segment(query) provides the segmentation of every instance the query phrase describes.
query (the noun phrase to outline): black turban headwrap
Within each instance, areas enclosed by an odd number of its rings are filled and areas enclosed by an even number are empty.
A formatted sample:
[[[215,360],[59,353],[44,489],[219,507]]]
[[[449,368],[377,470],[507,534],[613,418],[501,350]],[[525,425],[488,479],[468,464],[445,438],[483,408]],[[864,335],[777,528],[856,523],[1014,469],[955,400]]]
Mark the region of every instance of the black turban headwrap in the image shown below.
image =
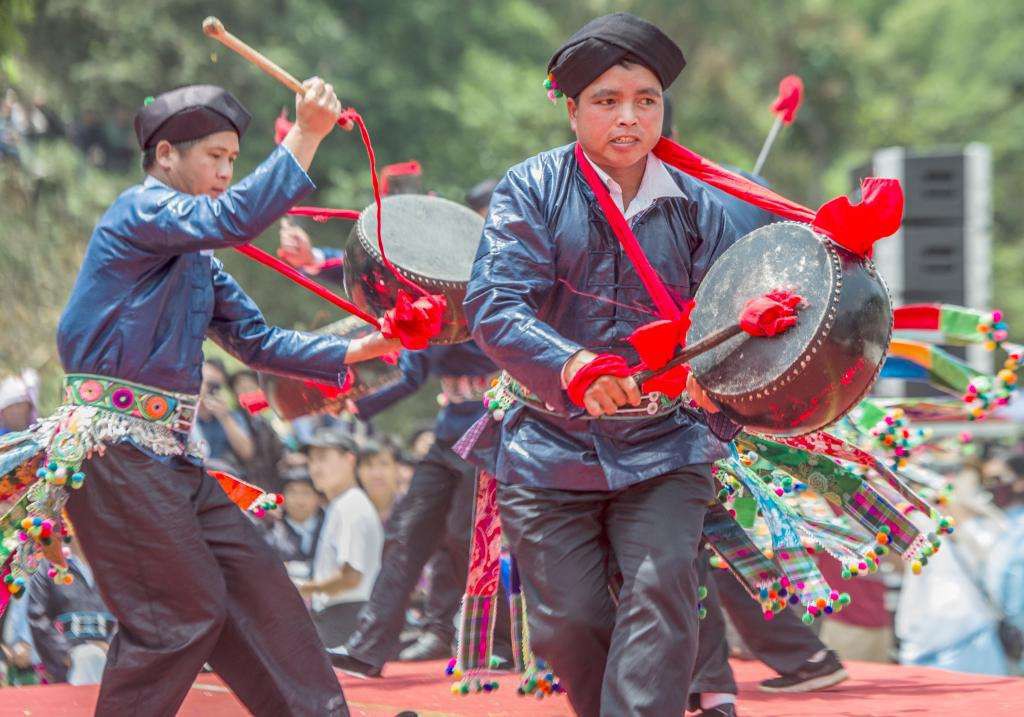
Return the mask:
[[[175,143],[198,139],[220,131],[235,131],[241,139],[252,117],[242,104],[228,90],[212,85],[189,85],[161,94],[140,109],[134,117],[134,128],[140,147],[145,150],[164,140]]]
[[[591,20],[573,35],[552,57],[548,65],[548,73],[553,75],[558,89],[568,97],[575,97],[603,73],[620,62],[628,55],[635,57],[658,77],[664,90],[669,87],[685,66],[686,62],[681,49],[657,27],[629,13],[614,13]]]

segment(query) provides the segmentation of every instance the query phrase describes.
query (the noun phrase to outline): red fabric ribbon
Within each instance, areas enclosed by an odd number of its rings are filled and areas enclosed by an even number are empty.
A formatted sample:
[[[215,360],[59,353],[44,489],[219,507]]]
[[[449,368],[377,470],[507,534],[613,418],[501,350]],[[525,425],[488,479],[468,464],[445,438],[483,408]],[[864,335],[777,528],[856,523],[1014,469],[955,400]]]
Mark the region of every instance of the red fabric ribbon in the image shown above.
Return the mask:
[[[609,375],[619,377],[631,376],[634,370],[628,365],[623,357],[615,354],[605,353],[599,355],[577,371],[567,386],[567,393],[571,401],[579,407],[585,407],[584,398],[586,392],[595,381],[602,376]]]
[[[289,210],[286,214],[296,216],[307,216],[318,222],[323,223],[331,219],[342,219],[355,221],[359,219],[361,213],[356,210],[339,209],[305,206],[297,206]]]
[[[640,364],[633,368],[634,372],[645,368],[655,370],[664,366],[675,354],[678,347],[685,346],[687,333],[690,325],[690,316],[695,305],[692,300],[685,305],[679,318],[674,320],[661,320],[642,325],[635,330],[628,339],[640,357]],[[684,365],[676,367],[645,382],[640,388],[645,392],[660,392],[672,398],[679,396],[685,389],[690,369]]]
[[[774,290],[762,296],[749,300],[745,305],[739,318],[740,327],[749,335],[763,337],[770,337],[785,332],[797,323],[796,309],[803,301],[803,297],[786,290]]]
[[[679,319],[681,312],[644,252],[622,212],[613,201],[607,189],[583,152],[581,145],[577,143],[575,147],[575,157],[588,184],[594,193],[601,208],[620,244],[630,260],[640,279],[654,303],[659,316],[663,319]]]
[[[431,338],[441,331],[443,316],[447,306],[446,296],[438,294],[428,294],[412,300],[406,291],[399,290],[395,307],[385,312],[381,322],[381,333],[385,338],[398,338],[404,347],[411,350],[419,350],[427,347]]]
[[[796,75],[789,75],[780,80],[778,95],[772,106],[772,111],[786,126],[794,121],[802,101],[804,87],[802,79]]]
[[[818,211],[812,224],[814,228],[830,237],[834,241],[859,256],[871,256],[875,241],[895,233],[899,228],[903,214],[904,198],[898,180],[871,177],[861,180],[861,202],[853,206],[846,196],[837,197],[824,204]]]
[[[264,265],[269,267],[315,294],[347,312],[359,317],[376,328],[381,328],[376,318],[350,302],[338,296],[325,287],[317,283],[288,264],[264,251],[250,244],[246,244],[234,247],[237,251]]]
[[[868,178],[862,181],[862,203],[852,206],[846,197],[838,197],[824,204],[817,213],[733,172],[727,170],[667,138],[661,138],[653,151],[658,158],[686,173],[748,203],[793,221],[812,224],[815,229],[851,251],[862,256],[870,255],[872,245],[877,241],[894,233],[899,227],[904,201],[903,192],[897,179]]]

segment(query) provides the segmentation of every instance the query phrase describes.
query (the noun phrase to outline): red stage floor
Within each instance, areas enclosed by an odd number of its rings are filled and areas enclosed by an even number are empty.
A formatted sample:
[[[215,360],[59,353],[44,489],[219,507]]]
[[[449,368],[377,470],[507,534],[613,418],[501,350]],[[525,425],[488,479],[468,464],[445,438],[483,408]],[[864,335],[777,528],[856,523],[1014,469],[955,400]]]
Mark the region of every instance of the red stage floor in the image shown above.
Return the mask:
[[[927,669],[868,663],[849,664],[851,680],[824,692],[801,695],[771,695],[757,691],[756,682],[770,675],[770,671],[759,663],[733,662],[741,688],[740,713],[743,717],[910,717],[917,715],[1020,716],[1024,713],[1024,679],[997,678]],[[413,710],[421,717],[563,717],[571,714],[564,696],[540,701],[515,695],[515,677],[503,677],[501,690],[491,695],[452,696],[448,690],[449,680],[443,676],[443,663],[390,664],[383,680],[360,680],[343,676],[342,681],[353,715],[360,717],[391,717],[404,710]],[[83,717],[92,713],[97,687],[44,686],[40,687],[0,689],[0,717]],[[180,714],[189,717],[223,717],[247,714],[228,689],[212,676],[202,676],[191,691]]]

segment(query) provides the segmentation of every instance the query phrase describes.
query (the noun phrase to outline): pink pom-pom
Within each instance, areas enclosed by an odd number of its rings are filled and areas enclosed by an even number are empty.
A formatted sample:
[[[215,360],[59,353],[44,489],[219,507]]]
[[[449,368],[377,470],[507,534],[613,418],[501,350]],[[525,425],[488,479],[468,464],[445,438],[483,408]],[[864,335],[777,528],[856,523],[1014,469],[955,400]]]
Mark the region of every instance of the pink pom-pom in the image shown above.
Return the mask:
[[[1003,320],[1003,315],[1001,310],[994,310],[992,313],[992,319],[993,323],[997,323]]]

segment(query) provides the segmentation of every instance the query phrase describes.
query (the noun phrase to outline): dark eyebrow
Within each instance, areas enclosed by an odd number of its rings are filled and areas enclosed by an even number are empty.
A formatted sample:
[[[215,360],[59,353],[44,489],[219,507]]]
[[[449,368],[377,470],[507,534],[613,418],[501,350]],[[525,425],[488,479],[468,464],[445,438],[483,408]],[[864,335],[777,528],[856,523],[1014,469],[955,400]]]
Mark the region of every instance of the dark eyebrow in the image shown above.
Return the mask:
[[[238,154],[238,150],[231,149],[225,146],[219,145],[212,145],[207,148],[212,151],[220,151],[231,154]]]
[[[660,97],[662,95],[662,91],[660,89],[652,87],[643,88],[638,90],[637,94],[649,95],[654,96]]]
[[[609,88],[604,88],[595,91],[592,96],[592,99],[602,99],[606,97],[611,97],[618,96],[622,93],[617,90]]]

